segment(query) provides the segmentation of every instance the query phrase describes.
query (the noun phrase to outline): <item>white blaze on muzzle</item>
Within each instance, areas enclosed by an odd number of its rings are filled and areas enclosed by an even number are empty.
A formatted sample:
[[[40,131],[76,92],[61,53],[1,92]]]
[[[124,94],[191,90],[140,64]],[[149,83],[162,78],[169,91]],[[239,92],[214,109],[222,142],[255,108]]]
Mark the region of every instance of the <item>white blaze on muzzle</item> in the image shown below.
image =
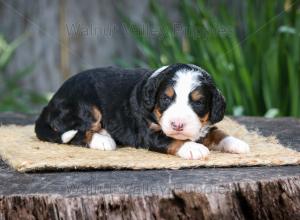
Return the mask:
[[[189,103],[189,95],[195,88],[202,83],[197,79],[201,74],[201,72],[186,70],[176,72],[174,79],[175,83],[174,88],[176,95],[174,102],[163,113],[161,120],[161,124],[163,132],[168,136],[178,139],[184,140],[188,139],[194,141],[198,139],[201,135],[201,131],[202,125],[197,115],[194,111]],[[172,127],[172,123],[183,125],[182,131],[177,131]]]

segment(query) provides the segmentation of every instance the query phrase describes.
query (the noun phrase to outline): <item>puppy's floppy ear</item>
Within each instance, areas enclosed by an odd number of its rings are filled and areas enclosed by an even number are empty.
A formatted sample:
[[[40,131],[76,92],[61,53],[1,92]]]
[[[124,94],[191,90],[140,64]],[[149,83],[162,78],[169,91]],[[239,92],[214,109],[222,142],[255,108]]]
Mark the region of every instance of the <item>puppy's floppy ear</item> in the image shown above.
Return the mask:
[[[225,98],[224,97],[218,89],[214,88],[213,89],[212,104],[210,116],[210,122],[213,124],[218,122],[222,120],[224,116],[225,112],[226,106]]]
[[[150,77],[147,80],[143,88],[142,94],[143,98],[143,104],[144,108],[148,111],[152,111],[154,107],[157,91],[159,87],[161,82],[162,82],[166,75],[165,73],[168,72],[168,66],[163,66],[152,73]]]

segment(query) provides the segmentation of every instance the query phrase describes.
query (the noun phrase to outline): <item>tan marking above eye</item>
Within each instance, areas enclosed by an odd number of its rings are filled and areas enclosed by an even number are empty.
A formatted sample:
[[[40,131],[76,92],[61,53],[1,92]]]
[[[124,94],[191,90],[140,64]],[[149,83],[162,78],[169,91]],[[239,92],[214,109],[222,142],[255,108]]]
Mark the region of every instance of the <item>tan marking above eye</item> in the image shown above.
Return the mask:
[[[193,101],[197,101],[201,99],[203,96],[200,92],[201,91],[196,90],[191,93],[191,98]]]
[[[172,86],[168,86],[166,90],[165,89],[165,93],[169,98],[170,96],[170,98],[174,96],[175,92]]]

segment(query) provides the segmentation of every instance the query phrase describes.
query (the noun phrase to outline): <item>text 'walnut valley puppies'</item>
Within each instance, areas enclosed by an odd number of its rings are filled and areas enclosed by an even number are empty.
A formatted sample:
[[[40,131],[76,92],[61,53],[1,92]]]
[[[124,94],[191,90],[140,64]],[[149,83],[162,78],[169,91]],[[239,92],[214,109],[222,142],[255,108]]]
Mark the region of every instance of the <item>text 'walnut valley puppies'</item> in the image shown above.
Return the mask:
[[[210,149],[233,153],[246,153],[250,150],[246,143],[225,133],[213,125],[223,119],[225,110],[225,101],[219,90],[215,86],[210,75],[199,67],[191,64],[174,64],[169,66],[162,67],[155,71],[144,69],[135,69],[131,70],[111,67],[94,69],[77,74],[66,81],[43,110],[36,123],[35,130],[38,138],[45,141],[78,145],[101,150],[115,150],[117,146],[133,146],[139,148],[146,148],[153,151],[175,155],[188,159],[201,159],[207,156]]]

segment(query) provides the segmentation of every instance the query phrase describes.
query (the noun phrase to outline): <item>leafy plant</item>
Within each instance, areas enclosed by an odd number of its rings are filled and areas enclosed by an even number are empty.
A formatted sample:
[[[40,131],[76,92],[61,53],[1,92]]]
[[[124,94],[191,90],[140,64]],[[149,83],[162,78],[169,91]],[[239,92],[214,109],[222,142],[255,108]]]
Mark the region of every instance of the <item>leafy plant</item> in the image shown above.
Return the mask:
[[[0,96],[0,112],[7,111],[21,112],[28,113],[33,113],[36,108],[47,101],[45,97],[29,89],[25,89],[22,85],[22,80],[27,76],[32,73],[34,66],[32,63],[23,69],[19,70],[13,74],[8,74],[7,69],[8,66],[12,60],[15,52],[19,46],[25,39],[27,35],[22,35],[11,43],[9,43],[0,35]]]
[[[156,68],[160,66],[179,62],[196,64],[207,70],[213,77],[217,85],[226,97],[228,106],[227,113],[238,115],[265,115],[270,118],[280,114],[300,117],[300,23],[299,0],[275,1],[271,0],[259,1],[248,0],[241,3],[244,8],[244,16],[229,10],[226,1],[219,2],[219,8],[214,11],[207,6],[210,2],[202,0],[186,0],[178,1],[177,11],[180,16],[181,23],[173,23],[167,14],[167,10],[159,6],[157,2],[152,0],[150,3],[151,19],[145,19],[146,26],[152,30],[158,30],[159,36],[155,36],[145,33],[145,28],[140,26],[123,16],[127,28],[134,38],[141,53],[141,58],[130,62],[135,65]]]

